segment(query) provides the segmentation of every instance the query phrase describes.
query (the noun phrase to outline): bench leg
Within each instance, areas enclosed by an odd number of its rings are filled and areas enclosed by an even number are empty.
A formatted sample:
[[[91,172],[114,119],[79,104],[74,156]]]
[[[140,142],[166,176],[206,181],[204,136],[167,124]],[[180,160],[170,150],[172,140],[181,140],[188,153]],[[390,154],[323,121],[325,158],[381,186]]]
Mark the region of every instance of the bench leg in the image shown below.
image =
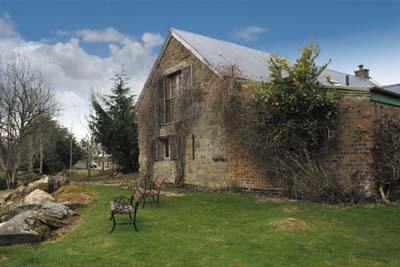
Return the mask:
[[[133,225],[136,232],[138,232],[138,229],[136,225],[136,214],[135,212],[133,219]]]
[[[146,207],[145,206],[146,200],[145,199],[145,195],[143,195],[143,203],[142,208]]]
[[[116,223],[115,218],[115,216],[113,212],[110,219],[111,220],[112,218],[113,223],[112,228],[109,233],[112,233],[114,231]]]

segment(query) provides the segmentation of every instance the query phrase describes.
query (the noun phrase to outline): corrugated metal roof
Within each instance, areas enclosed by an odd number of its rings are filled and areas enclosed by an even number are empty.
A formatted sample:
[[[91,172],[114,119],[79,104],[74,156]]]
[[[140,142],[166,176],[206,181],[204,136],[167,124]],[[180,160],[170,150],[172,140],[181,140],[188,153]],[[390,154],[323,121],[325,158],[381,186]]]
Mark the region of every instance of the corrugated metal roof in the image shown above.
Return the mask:
[[[272,55],[269,53],[228,42],[193,33],[175,29],[170,30],[172,36],[178,40],[214,70],[218,72],[223,68],[230,65],[236,65],[240,70],[243,78],[255,81],[269,81],[269,77],[270,73],[267,66],[268,62],[267,61]],[[349,75],[350,86],[368,87],[375,86],[375,85],[372,81],[363,79],[355,76],[332,70],[326,69],[321,75],[320,82],[327,85],[333,85],[327,82],[326,77],[329,74],[331,81],[335,81],[339,85],[346,85],[346,75]]]
[[[386,90],[400,95],[400,84],[391,84],[393,85],[388,85],[380,87]]]

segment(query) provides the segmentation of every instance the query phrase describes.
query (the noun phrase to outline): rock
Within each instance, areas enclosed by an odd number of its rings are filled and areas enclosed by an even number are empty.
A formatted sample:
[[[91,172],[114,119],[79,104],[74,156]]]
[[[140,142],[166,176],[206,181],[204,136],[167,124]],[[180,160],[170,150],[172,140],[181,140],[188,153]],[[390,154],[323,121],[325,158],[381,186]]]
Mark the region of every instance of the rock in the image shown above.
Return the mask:
[[[49,179],[49,177],[45,175],[42,178],[33,182],[28,184],[28,187],[30,191],[32,191],[36,189],[47,190]]]
[[[309,228],[305,221],[300,219],[294,218],[284,218],[286,219],[275,220],[270,223],[272,225],[273,225],[282,230],[300,230],[305,231],[303,230],[308,230]]]
[[[51,176],[48,181],[47,191],[48,193],[52,193],[56,191],[63,186],[67,185],[69,184],[69,180],[68,177],[62,176]]]
[[[67,220],[64,220],[67,218],[71,215],[73,215],[73,212],[66,206],[59,203],[49,202],[45,204],[44,204],[39,211],[39,214],[38,219],[43,223],[47,225],[53,229],[55,228],[56,229],[61,228],[69,224]]]
[[[20,204],[18,205],[12,205],[7,209],[3,211],[0,215],[0,222],[2,222],[6,221],[19,214],[29,210],[34,211],[38,211],[41,207],[41,205],[39,204]]]
[[[44,214],[44,215],[59,219],[62,219],[70,215],[72,215],[72,212],[70,208],[60,203],[48,202],[42,206],[40,210],[40,214]]]
[[[83,206],[83,204],[78,202],[65,201],[65,202],[60,203],[66,206],[72,210],[74,210],[82,206]]]
[[[13,244],[37,242],[44,240],[49,236],[51,230],[61,228],[69,224],[70,215],[74,215],[74,213],[65,205],[58,203],[48,202],[43,205],[37,204],[28,204],[12,207],[8,210],[7,215],[10,219],[0,224],[0,245],[9,245]]]
[[[25,197],[24,202],[28,204],[42,204],[48,202],[53,202],[54,200],[54,198],[49,194],[40,189],[35,189],[35,190]]]
[[[41,222],[38,218],[38,211],[26,211],[20,214],[19,214],[7,221],[0,224],[0,245],[8,245],[24,243],[38,242],[43,240],[49,236],[50,231],[49,227]]]
[[[3,190],[1,191],[0,192],[0,206],[2,206],[6,204],[6,203],[11,197],[13,193],[13,190]]]

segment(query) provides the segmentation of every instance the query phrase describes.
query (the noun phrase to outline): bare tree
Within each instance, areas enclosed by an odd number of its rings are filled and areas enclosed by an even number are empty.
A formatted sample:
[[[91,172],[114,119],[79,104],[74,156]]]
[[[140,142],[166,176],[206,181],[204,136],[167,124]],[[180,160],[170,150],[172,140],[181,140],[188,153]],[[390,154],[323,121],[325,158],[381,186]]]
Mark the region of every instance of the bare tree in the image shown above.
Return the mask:
[[[8,188],[13,188],[17,185],[16,177],[21,164],[23,152],[29,144],[30,140],[37,132],[39,128],[37,123],[42,116],[54,114],[56,111],[56,107],[51,88],[43,78],[39,72],[35,71],[29,61],[22,59],[18,59],[11,63],[0,65],[0,164],[5,171],[5,178]]]

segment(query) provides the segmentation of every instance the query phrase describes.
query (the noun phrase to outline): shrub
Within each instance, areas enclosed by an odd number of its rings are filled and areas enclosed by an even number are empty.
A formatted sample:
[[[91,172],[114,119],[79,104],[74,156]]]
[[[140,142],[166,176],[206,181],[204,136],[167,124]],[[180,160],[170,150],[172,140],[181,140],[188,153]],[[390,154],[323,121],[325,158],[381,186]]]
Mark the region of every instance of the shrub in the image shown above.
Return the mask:
[[[377,122],[377,126],[373,136],[375,145],[373,150],[373,154],[376,174],[375,175],[375,179],[376,187],[379,189],[382,200],[386,202],[395,197],[392,192],[400,188],[400,123],[394,119],[386,117],[384,117]]]

